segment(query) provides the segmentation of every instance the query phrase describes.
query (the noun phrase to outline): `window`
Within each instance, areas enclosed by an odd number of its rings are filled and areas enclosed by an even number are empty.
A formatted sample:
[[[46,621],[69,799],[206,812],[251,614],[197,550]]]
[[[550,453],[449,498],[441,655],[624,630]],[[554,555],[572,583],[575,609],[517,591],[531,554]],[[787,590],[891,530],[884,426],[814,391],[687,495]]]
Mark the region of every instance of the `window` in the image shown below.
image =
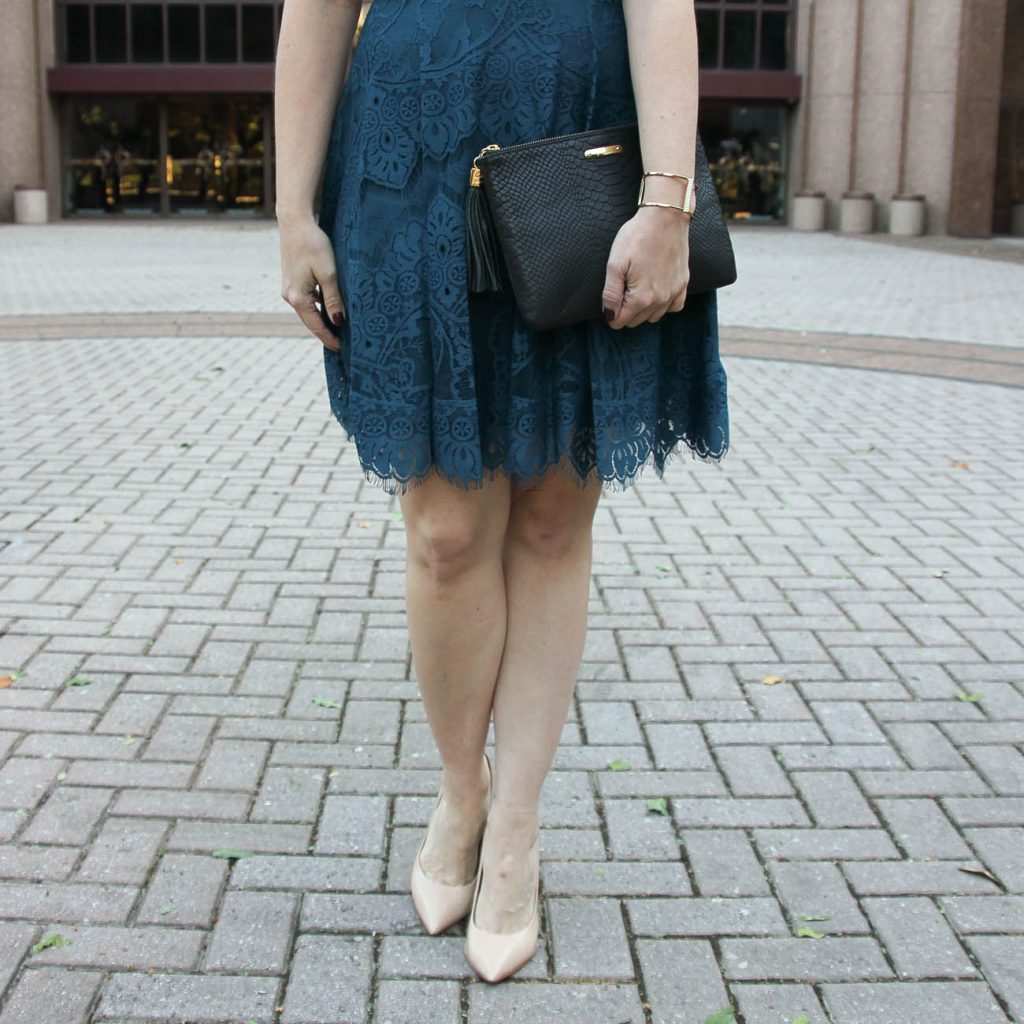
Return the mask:
[[[155,3],[132,3],[131,10],[132,58],[135,63],[163,62],[163,7]]]
[[[274,58],[274,10],[270,5],[246,3],[242,5],[242,59],[247,62],[272,62]]]
[[[95,5],[96,61],[102,63],[122,63],[127,61],[127,40],[126,36],[127,12],[125,4],[101,3]]]
[[[761,67],[767,70],[787,70],[790,45],[789,32],[790,12],[772,11],[765,10],[762,14],[761,35]]]
[[[68,64],[109,63],[158,64],[220,63],[273,63],[282,4],[279,0],[195,0],[55,0],[57,23],[61,29],[63,62]]]
[[[696,13],[700,67],[728,70],[751,70],[788,71],[792,65],[793,49],[792,30],[795,14],[795,0],[697,0]]]
[[[219,3],[205,5],[205,34],[206,48],[205,59],[209,62],[233,62],[237,60],[238,41],[236,20],[237,10],[236,5]]]
[[[724,14],[724,67],[738,69],[755,67],[755,48],[757,12],[726,10]]]
[[[200,21],[198,4],[176,4],[168,7],[169,60],[173,63],[185,63],[198,62],[200,58]]]
[[[91,61],[91,18],[90,7],[83,3],[69,3],[65,9],[64,31],[66,56],[67,63],[85,63]]]

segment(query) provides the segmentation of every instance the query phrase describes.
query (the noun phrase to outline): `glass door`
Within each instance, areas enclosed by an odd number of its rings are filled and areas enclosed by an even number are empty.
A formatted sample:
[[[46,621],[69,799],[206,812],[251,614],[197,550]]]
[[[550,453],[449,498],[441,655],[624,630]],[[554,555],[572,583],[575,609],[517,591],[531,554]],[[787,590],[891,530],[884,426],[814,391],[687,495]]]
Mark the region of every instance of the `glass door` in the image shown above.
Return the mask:
[[[787,111],[782,107],[712,101],[701,104],[699,119],[701,137],[705,146],[713,179],[720,198],[724,216],[729,219],[763,222],[783,222],[786,216],[785,203],[787,160]]]
[[[253,216],[261,214],[265,198],[265,144],[263,126],[263,100],[247,98],[212,98],[196,96],[168,101],[166,178],[171,212],[185,215],[221,212],[233,215]]]
[[[69,134],[64,170],[65,204],[69,211],[82,214],[120,213],[149,215],[159,211],[160,201],[158,106],[156,101],[124,97],[79,98],[69,104]]]

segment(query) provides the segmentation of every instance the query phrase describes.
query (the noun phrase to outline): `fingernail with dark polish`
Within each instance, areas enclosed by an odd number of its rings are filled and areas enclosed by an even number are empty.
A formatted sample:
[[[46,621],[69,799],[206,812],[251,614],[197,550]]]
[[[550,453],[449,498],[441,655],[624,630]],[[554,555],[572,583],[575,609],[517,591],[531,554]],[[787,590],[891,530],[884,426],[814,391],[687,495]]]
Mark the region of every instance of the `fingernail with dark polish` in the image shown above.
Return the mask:
[[[604,310],[603,310],[606,321],[610,322],[614,317],[614,311],[608,307],[604,307]]]
[[[332,315],[332,319],[335,324],[340,325],[345,322],[345,317],[343,313],[339,312],[334,312]]]

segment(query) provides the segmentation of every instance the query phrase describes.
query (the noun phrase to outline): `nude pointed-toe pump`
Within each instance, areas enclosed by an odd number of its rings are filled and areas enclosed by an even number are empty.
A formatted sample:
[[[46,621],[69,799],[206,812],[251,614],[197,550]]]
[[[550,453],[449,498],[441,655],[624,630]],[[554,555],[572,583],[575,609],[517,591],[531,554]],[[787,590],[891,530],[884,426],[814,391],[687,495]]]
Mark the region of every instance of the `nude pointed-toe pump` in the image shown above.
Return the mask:
[[[538,853],[538,874],[533,896],[533,907],[530,919],[522,930],[506,933],[496,933],[483,930],[476,925],[475,916],[484,868],[481,843],[481,851],[473,897],[466,926],[465,949],[466,959],[482,979],[492,983],[500,981],[514,973],[534,956],[539,936],[539,848]],[[533,844],[536,849],[539,843],[539,835]]]
[[[449,885],[430,878],[421,867],[420,858],[427,836],[426,832],[417,851],[412,870],[410,888],[412,898],[418,914],[428,933],[432,935],[438,934],[466,916],[472,902],[475,879],[463,885]],[[489,779],[488,808],[493,797],[493,770],[489,759],[485,753]],[[431,822],[440,802],[443,793],[439,792],[431,816]],[[480,848],[478,843],[478,862]]]

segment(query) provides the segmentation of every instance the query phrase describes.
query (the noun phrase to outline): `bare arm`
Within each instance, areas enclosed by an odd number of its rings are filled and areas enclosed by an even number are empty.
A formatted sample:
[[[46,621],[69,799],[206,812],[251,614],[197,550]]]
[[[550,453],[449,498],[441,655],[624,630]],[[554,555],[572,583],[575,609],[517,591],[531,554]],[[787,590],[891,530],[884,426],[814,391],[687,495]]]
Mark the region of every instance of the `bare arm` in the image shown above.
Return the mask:
[[[694,0],[622,0],[627,29],[630,63],[645,170],[663,170],[692,177],[695,172],[695,157],[698,107],[698,55]],[[667,201],[678,202],[679,184],[654,178],[647,181],[650,198],[663,201],[653,193],[657,186],[666,186]]]
[[[663,171],[693,177],[695,169],[698,98],[698,52],[694,0],[622,0],[644,171]],[[684,306],[689,275],[689,220],[683,212],[663,207],[641,207],[619,231],[610,252],[604,294],[605,316],[614,329],[658,321],[667,312],[680,312]],[[645,198],[653,202],[681,203],[681,181],[655,176],[647,179]]]
[[[318,300],[335,325],[344,322],[345,308],[340,292],[332,241],[317,222],[314,206],[326,157],[334,113],[346,79],[352,55],[352,43],[361,10],[360,0],[285,0],[275,66],[276,213],[280,235],[282,298],[293,307],[307,329],[331,350],[338,351],[339,342],[316,306]]]
[[[360,0],[285,0],[275,63],[274,102],[275,106],[276,210],[279,219],[311,216],[331,130],[331,120],[343,87],[351,58],[353,38],[361,7]]]

